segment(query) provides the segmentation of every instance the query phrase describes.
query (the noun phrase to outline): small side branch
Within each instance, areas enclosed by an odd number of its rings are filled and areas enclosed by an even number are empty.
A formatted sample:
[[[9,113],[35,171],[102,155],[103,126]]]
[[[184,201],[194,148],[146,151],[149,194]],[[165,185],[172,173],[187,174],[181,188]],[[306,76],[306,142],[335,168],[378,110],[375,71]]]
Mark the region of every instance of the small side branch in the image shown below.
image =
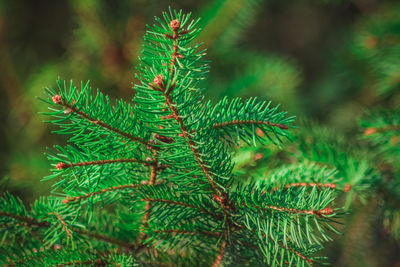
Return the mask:
[[[146,233],[145,235],[144,230],[148,225],[148,220],[150,219],[151,207],[151,203],[150,201],[146,201],[145,209],[145,213],[142,220],[142,230],[139,235],[139,240],[144,240],[146,237]],[[153,163],[151,166],[150,177],[148,183],[150,185],[154,185],[156,181],[158,168],[157,151],[155,148],[153,151]]]
[[[146,165],[146,166],[151,164],[153,162],[149,161],[141,161],[134,159],[109,159],[105,160],[91,161],[85,162],[69,163],[65,163],[61,162],[56,165],[56,168],[59,170],[65,169],[78,166],[80,167],[84,166],[97,165],[103,165],[117,163],[138,163]]]
[[[56,217],[60,222],[62,224],[63,228],[66,233],[68,237],[72,237],[72,235],[69,229],[68,228],[68,227],[64,220],[59,214],[52,212],[50,213],[49,214],[49,215],[53,215],[56,216]]]
[[[61,97],[60,95],[56,95],[52,97],[53,102],[62,106],[70,113],[72,112],[87,120],[89,122],[100,126],[108,130],[133,141],[141,143],[145,145],[150,145],[151,147],[151,144],[139,137],[134,136],[129,133],[124,132],[117,128],[115,128],[104,122],[91,117],[87,114],[84,112],[80,110],[73,104],[72,105],[67,103],[63,102]]]
[[[329,207],[327,207],[321,210],[301,210],[292,208],[280,207],[271,205],[263,207],[253,204],[252,205],[252,206],[260,209],[267,210],[273,210],[281,212],[286,212],[292,214],[317,215],[315,216],[322,218],[329,215],[333,214],[333,209]],[[248,205],[247,204],[242,202],[242,206],[248,207]]]
[[[325,208],[321,210],[300,210],[292,208],[279,207],[275,206],[268,206],[264,208],[263,207],[259,207],[265,209],[270,209],[278,211],[282,211],[287,212],[293,214],[300,214],[315,215],[319,217],[324,217],[322,216],[330,215],[333,213],[333,209],[329,207]]]
[[[16,220],[21,221],[29,225],[40,227],[47,227],[49,226],[48,222],[39,222],[34,219],[30,217],[23,216],[15,214],[9,213],[5,211],[0,210],[0,216],[12,218]]]
[[[281,124],[277,123],[273,123],[268,121],[248,120],[232,120],[234,121],[225,122],[214,124],[214,128],[221,128],[226,126],[239,125],[252,125],[250,124],[257,125],[267,125],[285,130],[289,129],[290,128],[286,125]]]

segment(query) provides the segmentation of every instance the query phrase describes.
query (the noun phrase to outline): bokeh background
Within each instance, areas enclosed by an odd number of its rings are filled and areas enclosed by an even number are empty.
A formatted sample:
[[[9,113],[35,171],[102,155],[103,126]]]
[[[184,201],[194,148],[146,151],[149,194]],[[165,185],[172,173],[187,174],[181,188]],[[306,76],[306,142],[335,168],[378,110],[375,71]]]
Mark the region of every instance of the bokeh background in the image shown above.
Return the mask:
[[[282,104],[282,109],[301,118],[310,118],[346,136],[356,135],[360,130],[357,122],[367,109],[379,107],[398,108],[400,104],[400,1],[358,0],[193,0],[177,1],[155,0],[75,0],[61,1],[39,0],[0,0],[0,173],[1,185],[29,202],[41,195],[48,195],[51,190],[50,183],[39,181],[49,173],[49,165],[44,154],[46,146],[64,142],[61,137],[51,134],[52,128],[43,122],[46,118],[38,113],[45,112],[47,106],[37,98],[44,95],[44,87],[53,87],[58,77],[77,82],[91,80],[91,86],[113,96],[131,100],[134,92],[131,87],[146,25],[169,6],[191,12],[202,18],[201,24],[204,29],[199,38],[208,50],[207,59],[211,61],[211,74],[203,83],[207,97],[215,101],[224,96],[255,96]],[[346,223],[345,235],[334,242],[324,251],[334,266],[400,266],[399,244],[383,231],[372,204],[355,206]]]

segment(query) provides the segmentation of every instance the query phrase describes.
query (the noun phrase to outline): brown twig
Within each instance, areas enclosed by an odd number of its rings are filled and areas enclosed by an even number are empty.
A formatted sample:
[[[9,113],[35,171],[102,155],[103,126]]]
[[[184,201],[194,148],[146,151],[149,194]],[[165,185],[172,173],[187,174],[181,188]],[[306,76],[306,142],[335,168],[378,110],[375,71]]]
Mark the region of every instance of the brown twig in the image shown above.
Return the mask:
[[[68,227],[63,218],[58,214],[54,212],[50,212],[52,213],[49,213],[49,215],[53,215],[56,216],[56,217],[60,222],[62,224],[63,228],[66,233],[68,237],[72,237],[72,235],[69,229],[68,228]]]
[[[117,128],[115,128],[104,122],[91,117],[87,114],[84,112],[80,110],[73,104],[72,105],[62,101],[62,99],[60,95],[56,95],[52,97],[53,102],[62,106],[68,110],[69,112],[73,112],[78,115],[85,119],[91,123],[95,124],[107,129],[108,130],[126,138],[130,139],[130,140],[138,142],[148,146],[152,144],[146,141],[139,137],[134,136],[129,133],[124,132]]]
[[[142,220],[142,224],[141,228],[142,230],[139,235],[139,240],[143,241],[146,237],[144,230],[147,227],[149,218],[150,218],[151,208],[151,201],[146,201],[145,209],[145,213]],[[152,186],[155,182],[157,177],[158,164],[157,155],[157,150],[153,149],[153,162],[151,166],[150,176],[148,184]]]
[[[291,214],[298,214],[315,215],[319,217],[321,217],[333,214],[333,209],[329,207],[327,207],[321,210],[300,210],[292,208],[281,207],[273,206],[272,205],[263,207],[253,204],[254,207],[266,210],[270,209],[272,210],[290,213]],[[247,206],[246,204],[242,203],[243,204]]]

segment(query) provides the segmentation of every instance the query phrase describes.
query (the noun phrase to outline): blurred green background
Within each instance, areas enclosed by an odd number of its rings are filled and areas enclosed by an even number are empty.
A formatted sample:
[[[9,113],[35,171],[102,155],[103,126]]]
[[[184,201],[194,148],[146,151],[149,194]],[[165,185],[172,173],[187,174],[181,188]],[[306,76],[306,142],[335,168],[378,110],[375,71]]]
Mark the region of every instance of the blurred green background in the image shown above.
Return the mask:
[[[135,81],[134,76],[146,23],[152,23],[153,17],[169,6],[191,12],[202,18],[201,24],[204,29],[199,38],[208,50],[207,58],[211,61],[211,74],[203,83],[207,97],[215,101],[224,96],[256,96],[278,103],[292,115],[313,119],[346,136],[354,136],[359,133],[357,120],[367,109],[379,107],[398,108],[400,104],[400,1],[348,0],[295,0],[291,1],[265,0],[196,0],[176,1],[154,0],[84,0],[55,1],[43,0],[0,0],[0,174],[2,185],[28,202],[42,195],[49,195],[50,183],[38,182],[51,172],[44,154],[46,146],[65,142],[61,137],[51,134],[52,127],[42,122],[46,119],[37,112],[46,111],[46,105],[36,98],[44,95],[43,87],[54,86],[57,78],[78,82],[90,80],[92,86],[112,96],[131,100],[134,93],[130,83]],[[393,241],[386,233],[381,232],[373,204],[355,206],[346,224],[345,238],[340,238],[325,250],[334,266],[400,266],[399,244]]]

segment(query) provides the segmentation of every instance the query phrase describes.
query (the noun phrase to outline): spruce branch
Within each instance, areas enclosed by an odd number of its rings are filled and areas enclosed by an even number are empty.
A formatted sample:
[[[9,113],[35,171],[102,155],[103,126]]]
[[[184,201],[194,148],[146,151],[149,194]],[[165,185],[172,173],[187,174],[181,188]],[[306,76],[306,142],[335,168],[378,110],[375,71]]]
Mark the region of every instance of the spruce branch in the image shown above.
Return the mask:
[[[357,184],[351,179],[340,179],[339,170],[314,164],[297,164],[285,165],[247,182],[236,180],[232,152],[241,141],[250,144],[271,142],[279,146],[284,139],[289,139],[294,118],[267,102],[251,98],[246,100],[225,98],[214,105],[204,100],[199,84],[208,70],[201,45],[192,43],[201,30],[197,28],[198,20],[190,21],[190,14],[170,10],[163,13],[163,19],[156,18],[157,24],[148,26],[137,76],[139,83],[134,86],[136,92],[131,105],[119,99],[113,106],[109,99],[98,92],[94,93],[86,83],[79,91],[72,83],[69,88],[59,82],[59,91],[48,89],[50,107],[53,124],[61,128],[56,133],[72,135],[66,147],[56,146],[47,154],[55,167],[48,179],[59,178],[55,184],[53,192],[66,198],[47,198],[36,201],[29,213],[18,201],[0,201],[0,219],[8,224],[19,220],[36,231],[47,246],[60,243],[65,247],[70,244],[116,252],[112,258],[97,251],[92,259],[88,256],[58,259],[58,265],[94,263],[99,259],[105,264],[134,263],[120,252],[127,251],[141,262],[165,265],[191,266],[195,265],[220,266],[233,259],[245,264],[305,266],[318,262],[320,258],[314,255],[336,230],[334,224],[342,212],[334,203],[338,190]]]
[[[139,163],[147,166],[153,163],[150,161],[141,161],[134,159],[105,159],[107,160],[89,161],[85,162],[67,163],[61,162],[56,165],[56,168],[59,170],[65,169],[78,166],[83,166],[98,165],[102,165],[116,163]]]

